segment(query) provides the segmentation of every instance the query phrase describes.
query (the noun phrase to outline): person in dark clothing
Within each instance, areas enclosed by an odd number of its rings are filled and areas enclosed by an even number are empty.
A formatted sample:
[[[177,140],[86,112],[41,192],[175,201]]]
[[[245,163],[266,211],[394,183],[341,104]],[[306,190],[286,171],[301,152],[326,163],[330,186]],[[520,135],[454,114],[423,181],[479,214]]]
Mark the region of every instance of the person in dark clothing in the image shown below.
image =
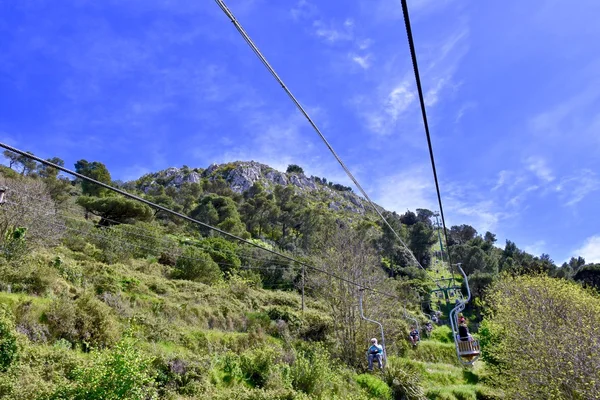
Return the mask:
[[[466,322],[462,322],[458,327],[458,332],[459,340],[462,341],[473,341],[472,337],[469,332]]]

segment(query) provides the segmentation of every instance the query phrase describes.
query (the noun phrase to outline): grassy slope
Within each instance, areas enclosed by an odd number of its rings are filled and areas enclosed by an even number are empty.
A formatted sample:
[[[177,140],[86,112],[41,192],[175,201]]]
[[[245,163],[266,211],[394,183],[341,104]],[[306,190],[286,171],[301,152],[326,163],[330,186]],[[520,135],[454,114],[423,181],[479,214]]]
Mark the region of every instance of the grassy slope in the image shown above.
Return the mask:
[[[286,355],[287,338],[291,336],[298,338],[306,337],[317,324],[328,322],[324,318],[325,305],[311,299],[304,317],[299,313],[300,297],[295,293],[268,291],[254,288],[248,283],[234,280],[215,287],[187,281],[176,281],[165,278],[167,268],[152,260],[132,260],[124,264],[105,265],[84,252],[73,252],[65,248],[59,248],[54,250],[35,254],[24,269],[24,273],[43,275],[43,281],[39,285],[43,290],[40,296],[0,292],[0,303],[8,304],[17,316],[17,323],[23,326],[35,327],[37,323],[44,320],[44,314],[60,293],[78,297],[85,291],[92,291],[101,296],[107,292],[116,294],[104,299],[119,322],[121,332],[128,331],[140,340],[139,347],[163,360],[184,359],[199,369],[198,374],[205,374],[215,389],[231,386],[224,373],[223,360],[230,352],[241,354],[259,348],[273,348]],[[409,349],[401,362],[419,373],[428,397],[435,399],[483,399],[489,390],[478,383],[480,369],[467,372],[457,365],[452,343],[441,343],[448,340],[442,326],[435,340],[424,340],[417,349]],[[38,352],[53,352],[49,344],[35,344]],[[273,315],[285,315],[287,323],[283,326],[276,323]],[[357,385],[348,384],[348,392],[361,391]],[[352,377],[351,372],[341,368],[337,373]],[[64,377],[53,377],[54,385],[60,385]],[[85,358],[86,354],[77,351],[76,357]],[[42,381],[33,379],[29,384],[34,385]],[[58,256],[61,261],[58,267],[55,261]]]

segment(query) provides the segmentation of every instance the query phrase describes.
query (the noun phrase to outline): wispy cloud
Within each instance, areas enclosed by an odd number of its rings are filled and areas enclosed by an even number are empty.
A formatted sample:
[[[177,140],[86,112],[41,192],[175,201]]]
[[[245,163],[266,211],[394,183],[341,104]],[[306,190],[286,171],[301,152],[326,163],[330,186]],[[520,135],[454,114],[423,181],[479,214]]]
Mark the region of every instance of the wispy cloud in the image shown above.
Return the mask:
[[[346,19],[341,26],[333,22],[326,23],[321,20],[317,20],[313,22],[314,34],[323,39],[330,44],[334,44],[338,42],[346,41],[350,41],[354,39],[354,23],[352,19]]]
[[[367,70],[370,68],[371,64],[371,55],[369,54],[362,56],[356,55],[358,54],[351,53],[349,56],[355,63],[359,65],[362,69]]]
[[[408,209],[414,210],[417,208],[428,208],[435,209],[435,188],[431,179],[425,166],[415,166],[388,177],[382,178],[377,182],[378,189],[376,195],[377,203],[389,210],[394,210],[400,213],[404,212]]]
[[[354,103],[367,128],[374,134],[386,136],[391,133],[398,122],[405,117],[419,115],[419,108],[415,106],[417,95],[414,80],[412,66],[408,60],[391,58],[387,63],[372,68],[373,78],[377,83],[371,91],[360,95],[356,97]],[[465,24],[461,23],[452,34],[446,36],[442,39],[428,43],[424,47],[429,50],[421,54],[421,76],[425,85],[425,100],[426,106],[432,109],[442,101],[446,92],[453,88],[457,87],[454,77],[461,59],[467,53],[469,30]]]
[[[296,20],[313,18],[317,13],[317,9],[315,5],[311,3],[306,0],[299,0],[295,6],[290,10],[290,15],[291,13],[293,19]]]
[[[555,189],[563,200],[566,206],[573,206],[580,202],[593,192],[600,190],[600,180],[595,172],[587,169],[584,169],[571,176],[562,179]]]
[[[546,244],[547,243],[543,240],[538,240],[532,244],[528,245],[523,248],[526,252],[535,256],[538,256],[545,252]]]
[[[534,173],[540,180],[547,183],[552,182],[555,178],[551,169],[547,164],[546,160],[541,157],[537,156],[533,156],[526,160],[526,168],[530,171]]]

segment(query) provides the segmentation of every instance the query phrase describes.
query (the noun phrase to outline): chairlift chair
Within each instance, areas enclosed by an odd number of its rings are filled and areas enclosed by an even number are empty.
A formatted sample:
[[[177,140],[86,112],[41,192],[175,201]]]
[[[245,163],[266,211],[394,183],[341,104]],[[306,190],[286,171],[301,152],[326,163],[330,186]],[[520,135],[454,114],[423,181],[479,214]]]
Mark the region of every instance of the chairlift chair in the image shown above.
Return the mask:
[[[387,358],[383,325],[379,322],[375,320],[365,317],[363,307],[363,293],[364,289],[360,287],[359,292],[359,301],[360,315],[363,320],[379,325],[381,336],[381,340],[380,344],[381,344],[383,350],[382,359],[382,370],[385,369]],[[367,356],[368,359],[368,353]]]
[[[459,360],[464,366],[472,366],[480,356],[481,352],[479,341],[474,339],[465,341],[460,339],[458,329],[458,314],[464,310],[466,305],[471,298],[470,289],[468,283],[468,279],[466,275],[459,264],[456,265],[463,276],[466,284],[467,292],[467,298],[462,300],[457,300],[457,304],[450,312],[449,317],[455,343],[456,352]]]

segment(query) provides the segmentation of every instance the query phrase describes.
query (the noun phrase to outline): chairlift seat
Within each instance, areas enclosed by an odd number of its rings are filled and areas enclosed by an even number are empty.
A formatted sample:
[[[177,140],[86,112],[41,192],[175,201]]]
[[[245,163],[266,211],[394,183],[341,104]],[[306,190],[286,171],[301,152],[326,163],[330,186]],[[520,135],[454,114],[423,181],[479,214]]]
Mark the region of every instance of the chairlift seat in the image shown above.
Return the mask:
[[[461,357],[472,357],[480,355],[481,349],[480,351],[480,346],[478,340],[473,340],[471,341],[457,341],[458,348],[458,352]]]

